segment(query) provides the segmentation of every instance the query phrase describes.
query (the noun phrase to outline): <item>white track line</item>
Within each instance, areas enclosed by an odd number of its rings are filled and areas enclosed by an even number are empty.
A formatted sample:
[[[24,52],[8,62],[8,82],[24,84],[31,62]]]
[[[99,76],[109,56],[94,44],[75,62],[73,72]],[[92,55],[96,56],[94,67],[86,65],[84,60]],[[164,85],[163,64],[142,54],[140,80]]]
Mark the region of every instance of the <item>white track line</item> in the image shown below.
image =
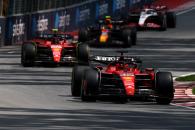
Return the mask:
[[[179,104],[172,103],[169,105],[180,107],[189,109],[194,110],[195,110],[195,108],[186,106],[179,105]]]
[[[178,77],[173,77],[173,81],[174,80],[179,77],[187,77],[185,76],[195,75],[195,71],[194,73],[190,73],[178,76]]]
[[[13,51],[11,51],[6,53],[10,54],[13,54],[15,52]]]
[[[195,9],[195,7],[191,7],[193,8],[187,9],[177,13],[176,15],[181,15],[189,12]]]

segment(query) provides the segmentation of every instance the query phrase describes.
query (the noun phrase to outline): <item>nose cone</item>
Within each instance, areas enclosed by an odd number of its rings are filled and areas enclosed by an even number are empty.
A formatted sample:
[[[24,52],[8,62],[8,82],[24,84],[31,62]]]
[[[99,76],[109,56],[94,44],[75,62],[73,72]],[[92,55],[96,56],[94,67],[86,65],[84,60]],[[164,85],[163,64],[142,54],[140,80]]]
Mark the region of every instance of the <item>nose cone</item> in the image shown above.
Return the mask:
[[[54,56],[54,62],[55,62],[59,63],[61,58],[60,56]]]
[[[52,47],[51,45],[51,50],[52,48],[54,62],[58,62],[56,63],[60,62],[61,56],[62,46],[57,45],[53,45]]]

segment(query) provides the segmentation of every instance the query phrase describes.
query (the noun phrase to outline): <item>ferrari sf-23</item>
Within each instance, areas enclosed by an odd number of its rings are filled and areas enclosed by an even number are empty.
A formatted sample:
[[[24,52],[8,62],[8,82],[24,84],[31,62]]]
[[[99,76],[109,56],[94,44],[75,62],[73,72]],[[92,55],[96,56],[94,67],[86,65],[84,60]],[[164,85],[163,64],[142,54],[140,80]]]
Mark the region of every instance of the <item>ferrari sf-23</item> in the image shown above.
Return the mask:
[[[53,30],[53,32],[41,34],[40,36],[34,39],[27,41],[26,41],[22,44],[21,53],[21,64],[26,67],[27,66],[32,66],[36,64],[34,63],[43,63],[60,64],[64,64],[69,63],[71,64],[75,62],[76,58],[76,44],[77,42],[73,34],[70,33],[58,32],[58,30]]]
[[[129,99],[139,97],[146,97],[154,99],[159,104],[169,104],[172,100],[174,96],[174,92],[172,74],[169,72],[163,72],[156,70],[153,68],[144,68],[141,66],[142,62],[139,58],[127,56],[125,56],[122,51],[120,56],[89,56],[88,52],[89,48],[84,44],[78,45],[78,64],[74,66],[72,74],[72,83],[71,88],[72,92],[72,96],[80,96],[83,101],[96,101],[100,97],[106,96],[113,97],[120,99],[120,101],[126,101]]]

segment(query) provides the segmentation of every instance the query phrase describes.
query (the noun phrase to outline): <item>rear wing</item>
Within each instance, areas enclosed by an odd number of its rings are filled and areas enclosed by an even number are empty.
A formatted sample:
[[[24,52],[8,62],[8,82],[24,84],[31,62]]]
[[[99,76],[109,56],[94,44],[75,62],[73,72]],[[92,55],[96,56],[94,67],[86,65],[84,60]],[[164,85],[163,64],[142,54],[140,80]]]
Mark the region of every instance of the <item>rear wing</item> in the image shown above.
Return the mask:
[[[102,56],[98,55],[100,56],[91,56],[89,59],[89,61],[93,62],[97,62],[105,64],[108,64],[114,62],[123,62],[131,64],[131,63],[136,64],[140,64],[142,63],[141,59],[137,57],[123,56]]]
[[[113,25],[124,25],[125,23],[125,21],[123,20],[113,20],[112,18],[111,23]],[[96,22],[101,25],[107,24],[106,23],[104,19],[101,19]]]

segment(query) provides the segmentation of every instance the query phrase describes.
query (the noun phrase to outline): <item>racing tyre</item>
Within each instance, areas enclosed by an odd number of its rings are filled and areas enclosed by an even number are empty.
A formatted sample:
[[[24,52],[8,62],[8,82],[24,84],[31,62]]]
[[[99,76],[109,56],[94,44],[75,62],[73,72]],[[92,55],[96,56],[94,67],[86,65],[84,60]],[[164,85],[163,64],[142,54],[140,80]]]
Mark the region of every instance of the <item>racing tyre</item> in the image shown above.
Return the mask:
[[[167,20],[166,15],[162,15],[158,18],[160,19],[160,24],[161,28],[160,26],[159,31],[166,31],[167,29],[167,22],[166,18]]]
[[[156,95],[157,93],[156,102],[159,104],[163,104],[165,105],[170,104],[170,103],[172,100],[174,96],[174,92],[173,83],[172,74],[169,72],[157,72],[156,75]]]
[[[22,66],[26,67],[30,67],[34,65],[34,62],[36,54],[36,46],[32,43],[25,43],[22,45],[21,58],[21,62]]]
[[[89,50],[90,52],[89,46],[86,44],[78,44],[77,49],[77,58],[80,63],[87,63],[88,65],[89,54]]]
[[[91,69],[87,69],[89,70],[86,70],[84,75],[83,77],[82,84],[81,99],[83,101],[96,101],[96,97],[98,92],[99,82],[99,76],[98,71]]]
[[[132,45],[136,45],[137,41],[137,28],[135,27],[133,27],[131,31],[131,41]]]
[[[88,30],[86,29],[80,29],[78,35],[78,41],[81,42],[86,42],[88,39]]]
[[[167,15],[167,27],[170,28],[176,28],[176,14],[173,12],[167,12],[166,17]]]
[[[81,87],[83,74],[85,70],[89,68],[89,66],[75,65],[72,72],[71,86],[71,90],[72,96],[79,97],[81,92]]]
[[[125,29],[125,31],[124,29],[122,33],[123,43],[123,47],[127,48],[125,47],[131,47],[132,43],[131,34],[131,30],[129,29]]]

